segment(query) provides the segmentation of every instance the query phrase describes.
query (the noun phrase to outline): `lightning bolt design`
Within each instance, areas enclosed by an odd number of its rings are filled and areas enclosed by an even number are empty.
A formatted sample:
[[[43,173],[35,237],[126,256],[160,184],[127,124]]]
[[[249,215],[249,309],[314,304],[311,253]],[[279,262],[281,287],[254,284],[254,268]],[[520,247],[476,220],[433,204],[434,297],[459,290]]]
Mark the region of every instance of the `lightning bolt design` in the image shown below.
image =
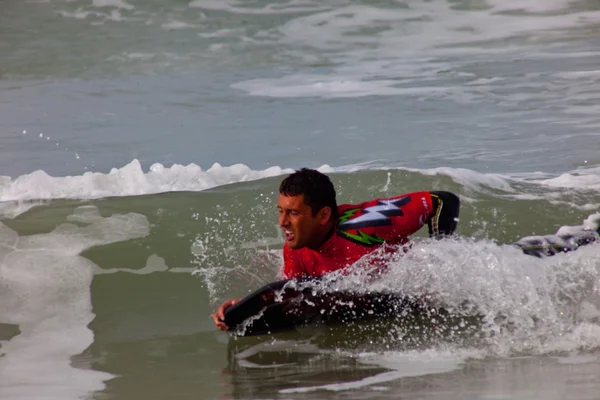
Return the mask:
[[[361,208],[354,208],[356,209],[351,209],[344,211],[343,216],[342,214],[339,218],[339,224],[343,224],[344,223],[353,217],[360,209]]]
[[[340,222],[338,228],[343,230],[377,226],[392,225],[389,217],[396,216],[403,216],[404,214],[400,207],[411,201],[411,197],[402,197],[402,198],[391,200],[379,200],[376,205],[363,209],[362,213],[359,217],[351,218],[351,216],[355,214],[356,210],[348,210],[344,215],[345,219],[340,218]],[[346,213],[353,213],[347,216]]]
[[[369,235],[361,231],[359,231],[355,234],[345,231],[339,231],[340,235],[352,241],[368,246],[372,246],[383,243],[384,241],[383,239],[375,234]]]

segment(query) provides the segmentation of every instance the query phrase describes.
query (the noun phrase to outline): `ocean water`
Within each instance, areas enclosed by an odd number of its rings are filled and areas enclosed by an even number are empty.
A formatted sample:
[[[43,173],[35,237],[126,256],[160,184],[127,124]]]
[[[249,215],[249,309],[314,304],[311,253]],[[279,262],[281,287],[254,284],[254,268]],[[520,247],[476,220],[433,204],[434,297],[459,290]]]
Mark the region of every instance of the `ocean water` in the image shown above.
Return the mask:
[[[0,399],[390,399],[600,399],[600,247],[594,243],[571,253],[540,259],[527,256],[510,244],[524,236],[551,234],[563,226],[579,226],[600,211],[600,4],[590,0],[433,0],[429,1],[197,0],[2,0],[0,12]],[[317,168],[333,177],[341,204],[417,190],[451,190],[463,199],[457,239],[434,243],[419,231],[409,253],[392,261],[389,273],[372,288],[414,294],[434,293],[437,301],[451,308],[467,305],[482,318],[471,326],[436,327],[435,321],[415,327],[386,322],[308,329],[255,338],[235,338],[216,330],[209,316],[223,300],[244,295],[275,279],[281,264],[282,236],[277,226],[275,203],[280,179],[302,165]]]

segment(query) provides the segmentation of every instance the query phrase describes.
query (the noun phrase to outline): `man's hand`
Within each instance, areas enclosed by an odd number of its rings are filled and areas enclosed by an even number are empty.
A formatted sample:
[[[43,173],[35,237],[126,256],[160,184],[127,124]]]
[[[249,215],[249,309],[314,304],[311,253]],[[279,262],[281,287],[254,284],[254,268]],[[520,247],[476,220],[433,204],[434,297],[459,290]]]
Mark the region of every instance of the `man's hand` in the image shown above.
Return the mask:
[[[212,316],[214,322],[218,329],[222,331],[227,331],[231,328],[225,324],[224,319],[224,314],[227,309],[241,300],[241,298],[230,300],[224,302],[217,310]]]

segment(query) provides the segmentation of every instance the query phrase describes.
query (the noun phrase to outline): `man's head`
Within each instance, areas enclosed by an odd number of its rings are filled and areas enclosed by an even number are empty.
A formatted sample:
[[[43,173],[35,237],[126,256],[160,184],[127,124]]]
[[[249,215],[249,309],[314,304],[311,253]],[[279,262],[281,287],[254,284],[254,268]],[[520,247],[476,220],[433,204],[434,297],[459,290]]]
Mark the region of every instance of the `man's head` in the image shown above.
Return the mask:
[[[293,249],[305,247],[316,248],[321,244],[337,218],[337,206],[335,189],[328,176],[312,169],[303,168],[286,177],[280,185],[278,202],[279,216],[279,224],[284,232],[287,245]]]

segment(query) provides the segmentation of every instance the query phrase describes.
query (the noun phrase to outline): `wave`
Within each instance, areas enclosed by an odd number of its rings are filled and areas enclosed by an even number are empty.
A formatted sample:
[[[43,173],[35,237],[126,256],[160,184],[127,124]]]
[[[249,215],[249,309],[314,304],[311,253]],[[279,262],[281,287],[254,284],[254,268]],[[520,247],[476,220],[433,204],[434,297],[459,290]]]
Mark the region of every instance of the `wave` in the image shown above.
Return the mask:
[[[223,185],[254,180],[284,174],[293,170],[274,167],[263,170],[253,170],[242,164],[237,164],[225,167],[217,163],[205,171],[196,164],[190,164],[186,166],[176,164],[170,167],[165,167],[161,164],[153,164],[148,171],[144,172],[139,161],[136,159],[121,168],[113,168],[109,173],[89,172],[77,176],[53,177],[41,170],[12,179],[5,176],[0,178],[0,201],[44,200],[59,199],[94,199],[108,197],[113,197],[143,195],[179,191],[200,191]]]
[[[261,170],[255,170],[244,164],[225,166],[216,163],[206,170],[195,164],[184,165],[174,164],[170,168],[158,163],[153,164],[148,171],[144,171],[139,161],[135,159],[121,168],[113,168],[109,173],[89,172],[76,176],[53,177],[41,170],[12,179],[7,176],[0,176],[0,202],[12,202],[59,199],[95,199],[109,197],[131,196],[183,191],[201,191],[225,185],[263,179],[291,173],[295,169],[276,166]],[[507,194],[521,194],[519,185],[528,184],[549,189],[596,190],[600,188],[600,166],[582,168],[556,175],[538,172],[512,174],[484,173],[462,168],[441,167],[428,169],[419,169],[396,166],[387,166],[375,163],[364,163],[335,167],[324,164],[318,170],[325,173],[341,173],[352,174],[364,171],[383,171],[402,170],[419,174],[423,176],[446,176],[466,188],[474,189],[483,187],[502,191]]]

